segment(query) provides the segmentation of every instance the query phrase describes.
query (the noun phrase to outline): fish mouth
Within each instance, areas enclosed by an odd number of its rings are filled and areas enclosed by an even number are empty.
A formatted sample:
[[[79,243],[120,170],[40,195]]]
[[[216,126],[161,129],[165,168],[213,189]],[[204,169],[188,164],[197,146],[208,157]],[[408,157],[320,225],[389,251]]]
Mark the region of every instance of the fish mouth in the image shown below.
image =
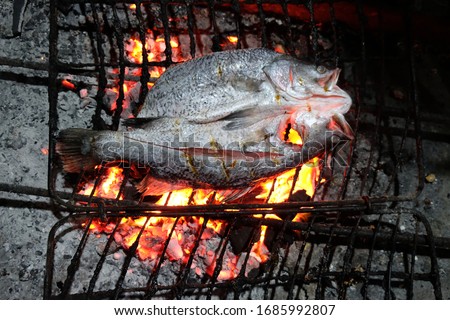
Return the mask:
[[[324,86],[324,90],[328,92],[329,91],[334,90],[332,89],[336,86],[341,70],[342,69],[336,68],[332,73],[329,78],[326,82]]]
[[[353,130],[342,114],[337,113],[333,115],[329,122],[327,126],[327,128],[333,131],[334,132],[338,133],[338,136],[340,136],[341,140],[353,140],[355,139],[355,135]]]
[[[341,70],[342,69],[337,68],[331,71],[321,79],[318,80],[319,85],[327,92],[332,91],[336,86]]]
[[[305,103],[302,109],[303,109],[307,112],[312,112],[316,114],[324,116],[328,114],[340,113],[344,114],[349,110],[352,102],[351,98],[347,95],[333,94],[327,95],[319,94],[315,94],[309,98],[301,101]]]

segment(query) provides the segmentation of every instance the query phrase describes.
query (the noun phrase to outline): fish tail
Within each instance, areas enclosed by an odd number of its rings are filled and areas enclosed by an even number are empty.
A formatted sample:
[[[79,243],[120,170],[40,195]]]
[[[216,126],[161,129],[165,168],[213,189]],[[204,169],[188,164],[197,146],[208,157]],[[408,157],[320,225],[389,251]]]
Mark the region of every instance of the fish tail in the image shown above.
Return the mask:
[[[80,172],[84,170],[88,171],[92,169],[101,162],[95,156],[94,149],[92,143],[99,134],[99,132],[87,129],[73,128],[69,128],[61,131],[58,137],[56,145],[56,151],[59,155],[62,161],[64,171],[71,173]]]

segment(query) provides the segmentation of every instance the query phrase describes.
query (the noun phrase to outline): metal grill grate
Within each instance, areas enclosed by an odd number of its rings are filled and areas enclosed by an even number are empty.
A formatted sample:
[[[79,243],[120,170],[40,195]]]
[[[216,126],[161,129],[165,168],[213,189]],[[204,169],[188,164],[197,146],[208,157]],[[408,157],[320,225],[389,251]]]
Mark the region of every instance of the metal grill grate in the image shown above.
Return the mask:
[[[91,222],[102,217],[96,214],[88,214],[69,216],[58,223],[51,231],[48,252],[48,270],[45,293],[46,298],[197,298],[210,298],[319,299],[410,299],[415,298],[442,299],[437,257],[449,257],[449,239],[433,237],[429,224],[419,212],[399,208],[394,212],[387,210],[373,212],[369,209],[362,211],[353,210],[318,212],[307,222],[294,222],[255,218],[220,212],[220,218],[228,221],[222,241],[213,251],[218,260],[212,276],[202,278],[195,274],[192,265],[202,254],[197,250],[201,239],[208,232],[207,223],[208,219],[217,219],[218,214],[210,211],[200,213],[206,219],[198,229],[192,251],[185,263],[169,261],[165,256],[172,235],[176,227],[187,224],[192,214],[181,212],[175,207],[170,214],[174,219],[168,236],[161,240],[164,245],[161,256],[155,264],[138,267],[142,262],[135,256],[139,237],[145,237],[144,227],[140,228],[137,240],[129,249],[123,260],[113,261],[111,247],[118,232],[118,221],[125,216],[120,213],[109,213],[108,218],[113,226],[110,233],[99,238],[93,236],[89,230]],[[218,280],[227,246],[234,231],[242,234],[243,228],[248,227],[250,236],[258,233],[260,224],[269,225],[273,238],[270,259],[258,269],[249,270],[247,260],[236,279],[225,281]],[[146,222],[156,215],[138,213],[127,213],[126,217],[146,217]],[[63,256],[69,253],[72,259],[64,261]],[[243,250],[250,257],[250,245]],[[62,261],[56,271],[54,261]],[[288,237],[297,237],[296,242],[288,241]],[[78,282],[80,278],[90,279],[85,283]],[[177,265],[169,268],[168,264]],[[425,287],[425,292],[418,288]]]
[[[45,298],[95,298],[154,297],[177,298],[197,297],[250,298],[256,295],[266,298],[415,298],[416,284],[430,286],[430,298],[442,298],[438,268],[438,257],[448,257],[450,250],[449,239],[434,237],[427,221],[422,214],[412,209],[412,203],[423,187],[422,137],[431,133],[421,132],[426,123],[420,123],[413,42],[414,20],[408,11],[387,21],[383,6],[374,7],[359,1],[128,1],[74,1],[51,0],[49,94],[50,109],[49,190],[58,207],[72,213],[54,226],[49,238]],[[294,195],[284,204],[268,204],[269,200],[245,199],[245,203],[178,207],[163,207],[137,201],[126,196],[128,183],[133,173],[125,168],[119,195],[113,200],[93,196],[100,183],[101,171],[89,196],[78,195],[80,185],[91,177],[84,173],[68,181],[61,171],[55,152],[55,139],[60,129],[74,126],[74,122],[98,129],[118,129],[124,106],[137,111],[148,91],[148,84],[155,81],[155,70],[214,51],[257,46],[273,48],[282,47],[295,56],[344,69],[340,86],[352,95],[355,104],[348,116],[357,137],[351,146],[339,154],[343,162],[334,161],[321,173],[326,181],[318,185],[312,200]],[[136,257],[136,249],[146,228],[141,228],[135,241],[125,252],[124,261],[112,261],[111,249],[114,245],[120,218],[144,218],[146,225],[150,217],[174,217],[168,237],[162,239],[162,255],[150,267]],[[232,234],[246,229],[248,240],[242,246],[247,265],[252,245],[257,239],[261,225],[267,225],[272,237],[269,260],[247,275],[244,267],[234,280],[219,281],[226,247],[232,240]],[[197,251],[202,235],[208,230],[207,221],[225,221],[222,237],[214,251],[218,261],[211,276],[193,276],[193,264],[199,255]],[[188,259],[181,264],[172,262],[164,257],[175,229],[189,222],[192,216],[202,217]],[[127,45],[133,37],[145,43],[150,35],[166,43],[158,59],[149,58],[146,48],[142,49],[141,61],[132,61],[127,56]],[[404,75],[401,84],[405,91],[402,99],[392,100],[388,90],[391,66]],[[312,214],[306,223],[253,218],[254,214],[275,213],[284,218],[303,211]],[[111,223],[112,229],[96,237],[89,231],[91,224],[98,220]],[[84,88],[93,107],[75,118],[81,94]],[[137,89],[135,99],[127,101],[125,87],[127,83]],[[400,29],[393,35],[403,34],[402,47],[387,32],[393,27]],[[107,282],[101,275],[106,272],[114,273]],[[75,86],[69,89],[63,85],[67,78]],[[237,42],[229,43],[228,36],[236,36]],[[115,87],[117,95],[108,96]],[[170,42],[176,38],[176,47]]]

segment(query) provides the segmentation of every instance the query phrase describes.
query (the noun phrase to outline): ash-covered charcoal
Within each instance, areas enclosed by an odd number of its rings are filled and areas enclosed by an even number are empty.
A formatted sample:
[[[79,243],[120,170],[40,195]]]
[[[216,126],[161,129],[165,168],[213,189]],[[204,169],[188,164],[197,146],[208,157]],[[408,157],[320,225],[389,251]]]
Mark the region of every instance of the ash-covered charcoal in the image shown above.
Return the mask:
[[[23,147],[27,144],[26,138],[22,136],[22,135],[17,128],[10,128],[9,132],[6,135],[4,142],[5,147],[8,148],[12,148],[13,150],[17,150],[22,148]]]
[[[45,65],[48,59],[48,37],[49,23],[48,16],[49,10],[47,1],[40,0],[29,2],[26,6],[22,14],[17,13],[13,13],[13,2],[4,1],[0,2],[1,14],[4,17],[0,17],[0,44],[2,47],[2,53],[0,57],[10,60],[22,61],[22,63],[27,62],[38,67],[41,63],[46,70]],[[17,8],[18,11],[24,8]],[[21,22],[20,26],[17,24]],[[22,17],[22,19],[16,19]]]
[[[13,27],[13,17],[14,19],[13,10],[14,10],[12,1],[2,1],[0,4],[0,38],[7,38],[12,37],[14,36]]]

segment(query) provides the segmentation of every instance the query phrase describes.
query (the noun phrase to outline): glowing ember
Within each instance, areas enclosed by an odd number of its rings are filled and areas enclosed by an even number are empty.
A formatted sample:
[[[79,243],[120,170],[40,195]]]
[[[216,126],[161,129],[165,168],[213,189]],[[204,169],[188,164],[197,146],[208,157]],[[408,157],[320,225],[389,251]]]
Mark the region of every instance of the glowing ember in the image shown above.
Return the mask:
[[[66,79],[62,80],[61,84],[66,88],[70,90],[75,90],[76,88],[76,87],[73,83]]]
[[[227,36],[228,41],[234,44],[238,42],[238,37],[236,36]]]
[[[288,137],[287,141],[292,143],[295,144],[302,145],[302,141],[301,137],[298,132],[291,128],[288,133]]]
[[[179,46],[178,41],[174,38],[170,40],[170,44],[172,48],[178,48]]]
[[[132,61],[138,63],[142,63],[143,59],[142,57],[143,55],[143,47],[142,42],[136,39],[132,38],[128,40],[129,42],[129,46],[125,47],[128,52],[128,58]],[[152,55],[151,57],[151,53],[148,53],[148,60],[151,61],[153,57]]]
[[[151,30],[148,30],[145,42],[145,48],[147,55],[147,61],[152,62],[163,62],[166,58],[165,54],[166,46],[164,38],[160,37],[156,38]],[[128,118],[133,117],[132,112],[128,109],[133,102],[138,103],[141,90],[140,82],[126,80],[123,84],[122,91],[123,91],[122,110],[121,118]],[[130,61],[139,65],[143,63],[143,56],[144,46],[138,35],[133,35],[125,43],[126,58]],[[111,112],[117,111],[117,102],[120,93],[118,79],[113,87],[106,89],[105,95],[106,101],[110,108]],[[181,62],[187,60],[181,56],[181,49],[179,43],[178,38],[174,36],[170,38],[170,45],[172,48],[172,60],[175,62]],[[165,70],[165,67],[155,66],[148,67],[148,70],[152,81],[160,77]],[[135,77],[141,76],[142,72],[141,67],[130,67],[125,69],[125,74]],[[74,85],[66,80],[61,83],[69,89],[75,89]],[[114,69],[111,71],[114,75],[119,73],[119,69]],[[153,87],[153,82],[148,82],[148,88]],[[130,8],[135,8],[135,5],[130,5]]]
[[[48,148],[41,148],[41,153],[44,155],[48,155],[48,151],[49,152]]]
[[[277,44],[276,46],[275,44],[274,51],[275,51],[279,53],[285,54],[286,52],[286,51],[283,45],[279,44]]]
[[[149,30],[146,36],[145,47],[147,54],[147,60],[160,62],[166,60],[165,54],[166,46],[165,39],[162,37],[155,38],[152,32]],[[125,48],[128,54],[128,59],[133,62],[140,64],[143,62],[143,44],[139,38],[134,36],[129,39],[125,45]],[[172,60],[175,62],[181,62],[187,60],[182,57],[181,50],[180,50],[178,38],[174,36],[171,36],[170,41],[170,45],[172,49]]]

